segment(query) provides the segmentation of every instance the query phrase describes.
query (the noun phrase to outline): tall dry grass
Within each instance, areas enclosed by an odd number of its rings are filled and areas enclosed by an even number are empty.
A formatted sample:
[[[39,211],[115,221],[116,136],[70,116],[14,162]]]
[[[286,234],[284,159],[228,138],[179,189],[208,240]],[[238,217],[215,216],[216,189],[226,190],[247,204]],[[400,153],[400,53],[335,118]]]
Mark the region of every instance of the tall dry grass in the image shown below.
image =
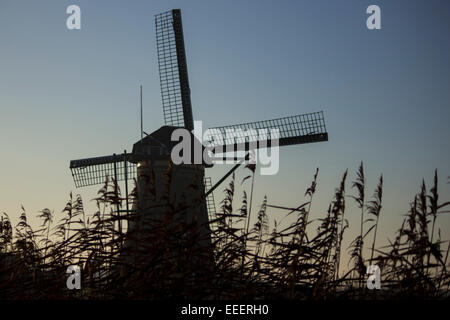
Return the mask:
[[[252,215],[252,192],[242,191],[244,200],[236,207],[236,178],[234,174],[225,189],[220,211],[215,219],[209,222],[211,229],[211,245],[198,246],[204,236],[197,221],[188,222],[181,216],[186,208],[170,201],[171,167],[167,170],[165,187],[167,211],[162,220],[142,215],[140,210],[126,215],[116,213],[125,201],[114,179],[107,179],[94,200],[98,208],[91,216],[85,213],[83,201],[80,196],[71,195],[60,214],[45,208],[37,214],[42,223],[35,231],[28,223],[28,215],[23,206],[17,226],[13,227],[7,214],[3,213],[0,220],[0,299],[165,299],[169,298],[194,299],[384,299],[404,297],[437,298],[449,299],[450,278],[448,270],[449,242],[441,239],[440,220],[450,204],[439,200],[437,170],[430,190],[423,183],[393,240],[387,246],[379,247],[377,241],[379,223],[382,217],[383,179],[381,175],[370,201],[365,196],[366,184],[362,162],[350,189],[356,189],[356,195],[346,195],[347,174],[346,170],[323,217],[312,210],[314,197],[319,185],[319,170],[315,172],[311,182],[303,195],[306,200],[294,208],[272,204],[267,196]],[[360,211],[359,234],[349,247],[352,264],[347,269],[342,262],[343,240],[349,226],[346,200],[350,196]],[[365,285],[367,264],[377,264],[382,270],[382,290],[367,290]],[[82,267],[82,290],[68,290],[66,268],[74,263]],[[286,212],[282,219],[271,220],[270,210]],[[242,182],[251,178],[250,190],[254,189],[254,167],[248,166],[250,173]],[[137,222],[138,228],[132,232],[125,230],[129,222]],[[149,177],[149,193],[155,193],[154,178]],[[138,201],[136,187],[131,194],[131,201]],[[289,218],[293,222],[283,228],[281,222]],[[368,252],[364,253],[364,241],[369,243]],[[273,221],[273,229],[269,229],[269,220]]]

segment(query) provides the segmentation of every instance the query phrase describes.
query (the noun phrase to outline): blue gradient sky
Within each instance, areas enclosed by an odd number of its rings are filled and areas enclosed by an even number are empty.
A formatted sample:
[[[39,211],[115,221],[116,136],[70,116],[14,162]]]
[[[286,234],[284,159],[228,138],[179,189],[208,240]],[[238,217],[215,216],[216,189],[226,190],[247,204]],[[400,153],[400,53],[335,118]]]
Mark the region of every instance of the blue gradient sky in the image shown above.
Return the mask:
[[[75,190],[68,166],[71,159],[120,153],[139,139],[139,84],[144,86],[144,130],[150,132],[160,127],[163,123],[156,54],[154,15],[173,8],[182,9],[194,118],[210,127],[324,110],[330,142],[282,148],[279,175],[256,177],[255,206],[259,206],[265,193],[271,204],[295,206],[304,201],[303,194],[311,179],[316,167],[320,167],[318,193],[313,208],[312,218],[322,217],[345,169],[349,167],[349,181],[353,180],[360,161],[365,162],[368,186],[367,194],[371,195],[382,172],[385,179],[385,195],[380,227],[380,242],[392,238],[423,178],[430,186],[434,168],[439,170],[441,199],[449,201],[450,152],[449,148],[450,128],[450,1],[421,1],[127,1],[36,1],[0,0],[0,143],[1,147],[0,184],[0,211],[5,211],[16,221],[22,203],[32,217],[47,206],[59,215],[71,190],[81,193],[86,201],[93,198],[97,187]],[[66,7],[71,4],[80,5],[82,13],[82,29],[71,31],[66,28]],[[366,7],[375,3],[381,7],[382,30],[371,31],[366,28]],[[359,212],[348,198],[349,240],[359,231]],[[438,220],[444,239],[450,239],[450,217],[444,216]],[[211,169],[209,173],[216,181],[229,167]],[[281,216],[278,212],[271,212],[272,220]],[[247,174],[242,170],[238,172],[240,179]],[[347,182],[348,194],[354,193]],[[216,192],[216,199],[222,199],[220,192]]]

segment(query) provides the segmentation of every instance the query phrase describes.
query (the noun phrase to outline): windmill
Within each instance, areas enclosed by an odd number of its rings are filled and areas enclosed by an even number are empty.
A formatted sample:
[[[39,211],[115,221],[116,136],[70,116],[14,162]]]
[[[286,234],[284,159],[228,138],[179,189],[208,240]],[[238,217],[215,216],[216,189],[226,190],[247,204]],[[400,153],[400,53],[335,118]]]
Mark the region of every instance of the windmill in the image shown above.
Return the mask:
[[[194,127],[182,24],[181,13],[179,8],[155,15],[156,39],[163,112],[165,125],[143,138],[141,129],[141,139],[134,144],[132,152],[70,161],[70,167],[76,187],[81,187],[104,183],[107,176],[114,177],[116,181],[125,181],[126,193],[126,211],[117,207],[117,214],[131,211],[128,202],[128,180],[137,176],[138,203],[133,204],[134,210],[139,209],[140,215],[154,218],[164,215],[166,205],[163,199],[165,173],[171,164],[171,151],[176,142],[170,140],[173,131],[179,128],[184,128],[192,132]],[[210,179],[204,176],[205,168],[213,166],[209,163],[172,165],[171,178],[170,199],[176,202],[184,201],[186,208],[183,212],[186,220],[198,219],[201,225],[205,226],[203,230],[207,243],[209,234],[208,213],[213,217],[215,209],[213,191],[221,183],[248,158],[248,152],[229,172],[212,187]],[[214,128],[218,132],[225,134],[230,129],[256,130],[277,128],[279,134],[277,137],[279,146],[283,146],[326,141],[328,137],[322,111],[313,113]],[[257,141],[258,137],[243,136],[221,142],[224,146],[236,149],[243,143],[248,147],[249,142]],[[150,196],[147,191],[148,177],[154,174],[155,196]],[[193,181],[200,187],[195,192],[189,187]],[[192,134],[193,147],[201,143]],[[129,229],[138,228],[139,220],[134,224],[129,225]],[[256,148],[268,147],[257,143]],[[221,147],[217,143],[214,147]]]

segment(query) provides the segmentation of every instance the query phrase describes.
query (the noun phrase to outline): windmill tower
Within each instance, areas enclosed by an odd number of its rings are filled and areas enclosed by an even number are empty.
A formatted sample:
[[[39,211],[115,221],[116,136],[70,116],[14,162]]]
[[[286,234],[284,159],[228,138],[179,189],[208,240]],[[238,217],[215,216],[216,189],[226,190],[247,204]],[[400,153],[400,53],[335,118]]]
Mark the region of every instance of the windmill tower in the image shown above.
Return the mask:
[[[192,132],[193,128],[193,118],[181,16],[179,8],[156,15],[155,20],[158,60],[163,110],[165,125],[135,143],[131,153],[76,160],[69,162],[75,184],[78,187],[104,183],[107,175],[114,177],[116,181],[125,181],[127,200],[128,196],[127,181],[137,176],[138,192],[138,203],[133,205],[141,214],[140,219],[129,225],[129,230],[134,230],[140,226],[146,218],[155,219],[162,219],[168,207],[168,201],[178,205],[185,205],[184,209],[180,211],[186,221],[196,220],[201,227],[202,241],[205,245],[209,243],[208,210],[213,214],[214,206],[213,191],[241,164],[248,159],[248,153],[223,177],[213,187],[205,175],[205,168],[211,167],[209,163],[171,165],[171,152],[176,142],[171,141],[172,132],[178,128],[184,128]],[[243,146],[247,152],[251,142],[256,142],[255,148],[264,148],[268,146],[260,143],[257,136],[248,136],[248,130],[277,129],[279,133],[276,138],[280,146],[327,141],[328,137],[322,112],[313,113],[256,122],[212,128],[226,136],[228,130],[242,129],[242,135],[235,138],[212,144],[216,147],[224,147],[238,150]],[[169,199],[164,198],[166,173],[170,167],[171,174]],[[149,177],[153,177],[154,190],[150,192],[148,187]],[[193,150],[201,143],[192,134]],[[117,210],[118,216],[124,211],[130,212],[127,201],[127,210]],[[193,183],[197,185],[196,189],[189,188]],[[205,190],[205,180],[210,189]]]

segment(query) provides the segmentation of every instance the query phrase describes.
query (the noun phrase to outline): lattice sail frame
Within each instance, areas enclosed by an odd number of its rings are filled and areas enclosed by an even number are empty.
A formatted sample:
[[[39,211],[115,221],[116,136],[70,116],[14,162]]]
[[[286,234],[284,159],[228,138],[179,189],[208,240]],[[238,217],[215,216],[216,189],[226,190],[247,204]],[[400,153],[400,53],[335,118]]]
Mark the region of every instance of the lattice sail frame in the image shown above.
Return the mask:
[[[210,193],[206,198],[206,203],[208,214],[209,220],[211,221],[215,219],[216,219],[217,212],[216,210],[215,201],[213,193]],[[211,177],[205,177],[204,180],[205,192],[207,192],[212,186]]]
[[[123,181],[127,178],[128,180],[136,177],[136,164],[129,161],[131,155],[121,154],[119,155],[114,155],[91,158],[76,160],[72,160],[70,163],[70,167],[76,188],[106,183],[105,182],[107,177],[111,178],[115,177],[115,172],[117,176],[117,181]],[[125,163],[126,165],[127,172],[125,175]]]
[[[278,139],[278,145],[282,146],[317,142],[324,141],[328,141],[328,135],[326,130],[323,111],[287,117],[275,119],[211,128],[206,135],[209,147],[215,147],[215,151],[222,149],[232,150],[246,144],[248,149],[248,144],[252,142],[257,142],[256,147],[265,147],[268,145],[259,143],[264,139]],[[214,131],[222,136],[222,141],[215,139],[214,135]],[[271,135],[270,129],[278,129],[277,134]],[[230,136],[230,132],[234,132],[234,136]],[[266,133],[266,135],[261,135],[261,131]]]
[[[170,11],[156,15],[155,19],[157,50],[161,91],[164,119],[166,125],[185,127],[189,130],[193,130],[193,119],[187,68],[184,40],[182,27],[181,12],[178,8]]]

